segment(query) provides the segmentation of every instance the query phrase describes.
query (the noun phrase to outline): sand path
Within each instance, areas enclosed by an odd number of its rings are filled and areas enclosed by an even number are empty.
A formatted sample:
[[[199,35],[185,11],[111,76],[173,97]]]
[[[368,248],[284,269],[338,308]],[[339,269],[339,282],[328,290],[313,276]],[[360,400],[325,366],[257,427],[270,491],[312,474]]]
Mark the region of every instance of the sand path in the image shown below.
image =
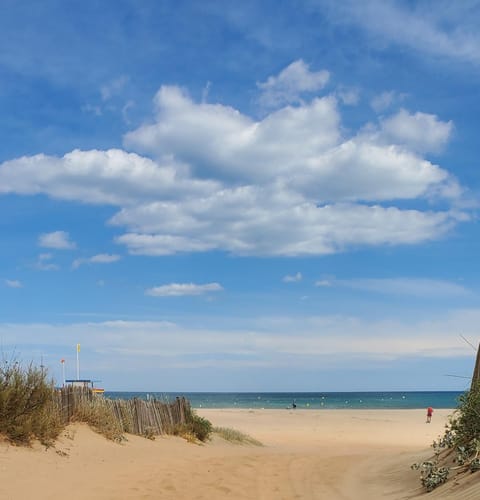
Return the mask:
[[[427,457],[429,444],[442,430],[449,411],[436,411],[432,424],[424,424],[424,411],[412,410],[391,411],[325,410],[201,410],[200,414],[210,419],[214,425],[237,428],[264,442],[264,447],[234,445],[217,438],[205,445],[195,445],[178,438],[158,438],[154,441],[132,436],[122,445],[109,442],[82,424],[70,427],[54,449],[44,450],[40,445],[28,450],[5,445],[0,445],[0,498],[15,500],[66,498],[71,499],[235,499],[284,500],[303,499],[347,500],[404,499],[413,498],[421,494],[417,473],[408,469],[414,460]],[[427,498],[468,499],[470,485],[451,486],[448,492],[438,491]],[[470,498],[479,498],[477,484],[472,484],[473,489]]]

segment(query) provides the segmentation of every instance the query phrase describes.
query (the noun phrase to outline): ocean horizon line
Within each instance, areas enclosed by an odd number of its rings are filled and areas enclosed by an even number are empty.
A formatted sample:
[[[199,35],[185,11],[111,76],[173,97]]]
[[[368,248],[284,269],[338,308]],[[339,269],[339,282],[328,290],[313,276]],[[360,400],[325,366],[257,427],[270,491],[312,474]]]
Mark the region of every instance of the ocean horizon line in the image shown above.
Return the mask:
[[[458,407],[458,398],[465,391],[312,391],[258,392],[170,391],[105,391],[106,396],[115,399],[130,399],[134,398],[147,399],[154,398],[158,399],[171,400],[177,397],[184,397],[188,399],[194,409],[199,408],[212,409],[216,408],[261,409],[283,409],[287,408],[312,409],[418,409],[430,406],[445,409]]]

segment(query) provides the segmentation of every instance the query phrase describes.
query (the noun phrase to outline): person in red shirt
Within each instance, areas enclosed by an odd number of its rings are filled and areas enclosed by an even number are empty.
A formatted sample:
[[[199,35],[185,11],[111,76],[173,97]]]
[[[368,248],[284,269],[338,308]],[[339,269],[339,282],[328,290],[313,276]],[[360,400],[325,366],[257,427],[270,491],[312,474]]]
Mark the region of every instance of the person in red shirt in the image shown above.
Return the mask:
[[[427,410],[427,418],[426,423],[430,423],[433,413],[433,409],[432,407],[428,407]]]

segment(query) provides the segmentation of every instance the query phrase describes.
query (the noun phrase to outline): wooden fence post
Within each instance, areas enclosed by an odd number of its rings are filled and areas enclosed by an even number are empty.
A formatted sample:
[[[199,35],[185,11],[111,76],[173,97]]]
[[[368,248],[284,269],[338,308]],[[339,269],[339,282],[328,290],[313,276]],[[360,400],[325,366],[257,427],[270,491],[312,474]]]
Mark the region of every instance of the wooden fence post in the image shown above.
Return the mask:
[[[479,382],[480,378],[480,343],[479,346],[477,350],[477,354],[476,359],[474,370],[472,375],[471,388],[469,389],[473,389],[473,387]]]

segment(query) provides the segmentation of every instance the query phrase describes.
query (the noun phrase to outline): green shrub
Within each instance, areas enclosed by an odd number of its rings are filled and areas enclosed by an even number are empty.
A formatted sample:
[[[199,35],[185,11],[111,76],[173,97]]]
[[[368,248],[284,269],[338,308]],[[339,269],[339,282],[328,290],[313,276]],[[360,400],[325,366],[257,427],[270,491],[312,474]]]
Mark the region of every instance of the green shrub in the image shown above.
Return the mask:
[[[454,415],[450,423],[450,430],[454,436],[454,444],[456,447],[469,445],[473,440],[480,440],[480,384],[476,383],[471,390],[460,396],[459,401],[459,406],[458,410]]]
[[[192,412],[190,424],[193,433],[200,441],[205,442],[210,436],[212,432],[213,427],[210,421],[205,418],[201,417],[196,414]]]
[[[4,361],[0,367],[0,433],[4,434],[10,441],[20,444],[29,444],[35,438],[48,445],[52,443],[61,431],[63,427],[60,412],[54,397],[54,386],[53,381],[47,381],[47,372],[30,364],[26,367],[22,367],[17,361]]]
[[[183,437],[188,441],[193,442],[197,440],[204,442],[208,440],[212,432],[213,427],[210,421],[197,415],[193,410],[190,410],[190,414],[188,415],[185,423],[174,426],[171,434]]]
[[[467,470],[474,472],[480,469],[480,383],[475,383],[472,388],[459,398],[459,405],[447,425],[443,436],[433,443],[434,456],[431,460],[414,464],[412,468],[421,471],[421,483],[429,492],[446,481],[451,470],[462,472]]]
[[[420,479],[422,484],[428,492],[432,491],[434,489],[447,481],[450,470],[446,467],[439,467],[438,461],[435,460],[431,461],[426,461],[416,464],[418,463],[412,465],[412,469],[416,470],[420,470]]]

